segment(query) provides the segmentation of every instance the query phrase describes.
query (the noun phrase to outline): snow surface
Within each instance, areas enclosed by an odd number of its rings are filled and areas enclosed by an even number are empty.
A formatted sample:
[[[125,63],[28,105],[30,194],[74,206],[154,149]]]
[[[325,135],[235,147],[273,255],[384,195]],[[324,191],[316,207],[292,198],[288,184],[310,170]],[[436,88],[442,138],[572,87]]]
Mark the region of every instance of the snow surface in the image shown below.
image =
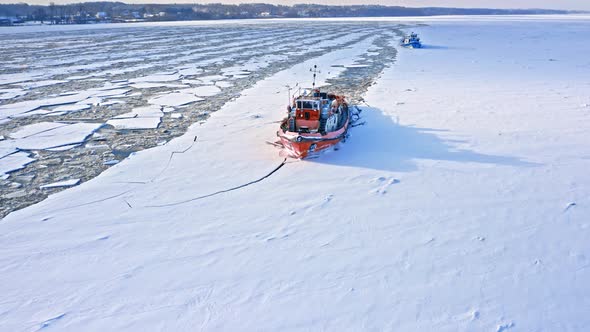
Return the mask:
[[[547,19],[453,19],[431,22],[431,26],[415,28],[426,44],[423,50],[400,50],[396,64],[386,69],[365,96],[362,115],[365,125],[354,128],[346,143],[314,160],[290,161],[267,179],[237,190],[220,192],[259,179],[279,166],[283,160],[274,146],[263,142],[276,140],[277,121],[284,115],[285,94],[267,93],[298,82],[309,86],[309,67],[351,66],[371,45],[370,40],[294,66],[257,83],[202,124],[192,125],[186,134],[162,146],[136,153],[93,179],[7,216],[0,224],[0,326],[9,331],[27,331],[50,327],[62,331],[195,331],[371,331],[586,331],[590,329],[590,182],[588,149],[590,117],[587,107],[589,86],[590,21]],[[319,84],[345,68],[332,68],[319,74]]]

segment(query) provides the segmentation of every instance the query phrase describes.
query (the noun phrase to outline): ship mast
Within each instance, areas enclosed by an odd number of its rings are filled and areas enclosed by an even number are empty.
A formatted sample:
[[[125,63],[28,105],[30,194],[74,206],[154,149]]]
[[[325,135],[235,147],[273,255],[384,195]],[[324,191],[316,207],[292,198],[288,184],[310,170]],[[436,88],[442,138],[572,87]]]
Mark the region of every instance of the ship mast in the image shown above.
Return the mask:
[[[286,86],[288,90],[288,105],[291,105],[291,91],[293,88],[288,85],[286,85]]]
[[[315,89],[316,79],[316,74],[318,73],[317,69],[317,65],[313,65],[315,66],[311,69],[310,68],[310,72],[313,72],[313,81],[312,88]]]

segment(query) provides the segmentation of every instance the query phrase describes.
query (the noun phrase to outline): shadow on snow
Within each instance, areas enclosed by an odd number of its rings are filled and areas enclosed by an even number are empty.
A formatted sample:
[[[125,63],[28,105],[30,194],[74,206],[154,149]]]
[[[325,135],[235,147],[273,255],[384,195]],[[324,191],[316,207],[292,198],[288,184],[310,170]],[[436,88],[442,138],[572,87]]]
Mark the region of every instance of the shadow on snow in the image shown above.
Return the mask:
[[[394,122],[392,118],[378,109],[366,107],[362,107],[361,122],[366,122],[365,124],[351,129],[349,139],[343,144],[338,145],[341,151],[321,154],[317,159],[310,159],[311,162],[366,168],[389,171],[412,171],[417,169],[416,159],[449,161],[465,163],[477,163],[521,167],[530,167],[540,165],[535,163],[524,161],[515,157],[483,154],[468,150],[454,148],[452,144],[465,142],[458,140],[445,140],[436,134],[447,130],[412,127],[400,125]]]
[[[421,49],[443,50],[474,50],[475,48],[466,47],[446,46],[442,45],[422,44]]]

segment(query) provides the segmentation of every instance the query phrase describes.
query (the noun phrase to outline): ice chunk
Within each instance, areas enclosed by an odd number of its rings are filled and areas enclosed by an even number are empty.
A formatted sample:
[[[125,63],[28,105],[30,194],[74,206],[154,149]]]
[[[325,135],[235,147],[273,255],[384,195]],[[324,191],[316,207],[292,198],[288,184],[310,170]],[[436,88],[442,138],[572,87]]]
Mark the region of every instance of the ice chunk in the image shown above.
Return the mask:
[[[74,186],[80,183],[80,179],[73,179],[69,180],[66,180],[53,183],[45,185],[40,186],[41,189],[46,189],[62,187],[67,187]]]
[[[57,112],[75,112],[90,109],[92,105],[84,104],[72,104],[70,105],[66,105],[57,107],[52,111]]]
[[[0,75],[0,85],[12,84],[17,83],[31,81],[39,77],[42,74],[20,73],[14,73],[10,74],[4,74]]]
[[[145,82],[165,82],[176,81],[180,79],[180,75],[177,73],[173,74],[157,74],[131,79],[128,81],[134,83]]]
[[[31,89],[48,86],[65,83],[69,82],[65,80],[44,80],[40,81],[36,81],[23,83],[16,84],[26,89]]]
[[[12,118],[19,118],[31,116],[36,115],[46,115],[50,113],[52,113],[52,111],[47,110],[43,109],[39,109],[37,110],[19,114],[13,115]]]
[[[194,67],[188,67],[179,70],[179,74],[185,76],[190,76],[197,75],[203,72],[204,71],[200,68]]]
[[[104,102],[100,105],[105,106],[111,106],[117,104],[124,104],[127,102],[120,100],[109,100],[111,101]]]
[[[218,81],[226,79],[226,77],[221,75],[208,75],[210,76],[205,76],[197,78],[204,84],[208,84],[206,85],[214,84],[215,81]]]
[[[18,151],[16,148],[5,143],[7,143],[3,138],[2,143],[0,143],[0,159],[4,157],[14,153]]]
[[[232,79],[239,79],[246,78],[249,76],[247,75],[234,75],[233,74]]]
[[[233,84],[231,82],[225,81],[217,81],[215,84],[215,85],[220,87],[223,88],[231,87]]]
[[[242,70],[238,69],[233,69],[226,69],[222,71],[224,76],[247,76],[251,74],[249,71]]]
[[[184,92],[175,92],[157,96],[149,100],[148,103],[157,105],[166,106],[180,106],[200,101],[205,99],[198,97],[193,94]]]
[[[179,90],[179,92],[184,92],[191,93],[197,96],[203,97],[212,96],[218,94],[221,90],[220,88],[214,85],[209,85],[207,86],[202,86],[194,88],[188,89]]]
[[[151,106],[137,108],[130,112],[120,115],[106,122],[117,129],[152,129],[157,128],[161,120],[163,113],[158,106],[153,105]]]
[[[79,143],[75,143],[77,144],[66,145],[53,148],[49,148],[45,150],[50,151],[58,152],[61,151],[66,151],[79,146],[81,145]]]
[[[3,143],[10,144],[14,147],[25,150],[37,150],[61,147],[66,145],[70,145],[84,142],[86,138],[103,125],[102,123],[77,123],[71,124],[55,122],[42,122],[25,126],[21,128],[17,131],[9,135],[13,140],[3,142]]]
[[[27,91],[25,91],[21,89],[0,89],[0,100],[7,100],[15,98],[27,94]]]
[[[187,86],[188,85],[180,84],[160,83],[144,82],[141,82],[133,84],[129,85],[133,88],[138,89],[163,88],[164,87],[169,88],[186,88]]]
[[[108,97],[123,96],[127,93],[131,91],[131,89],[127,88],[116,88],[118,89],[113,89],[104,91],[100,91],[96,93],[92,93],[92,96],[97,97]]]
[[[29,137],[61,127],[70,125],[69,124],[56,122],[40,122],[42,123],[37,123],[29,125],[22,127],[17,131],[10,134],[9,133],[9,137],[15,139],[23,139]]]
[[[89,92],[82,93],[78,92],[74,92],[67,94],[63,94],[57,97],[45,99],[24,101],[0,106],[0,119],[7,118],[15,115],[29,112],[37,109],[41,107],[46,107],[73,104],[87,99],[92,94]]]
[[[23,168],[28,164],[36,160],[29,157],[29,154],[25,152],[17,152],[0,158],[0,174],[8,173]]]

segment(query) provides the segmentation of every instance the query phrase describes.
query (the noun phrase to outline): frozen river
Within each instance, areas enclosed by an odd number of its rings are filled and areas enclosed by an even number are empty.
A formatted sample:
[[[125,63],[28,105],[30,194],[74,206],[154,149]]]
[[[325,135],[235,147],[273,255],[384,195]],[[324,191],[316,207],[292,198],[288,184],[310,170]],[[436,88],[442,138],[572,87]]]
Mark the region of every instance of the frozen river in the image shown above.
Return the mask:
[[[2,150],[2,207],[7,214],[0,224],[0,330],[13,331],[443,331],[590,331],[590,152],[590,17],[425,17],[422,24],[390,20],[296,21],[117,27],[92,26],[86,30],[27,28],[12,36],[1,35],[12,47],[3,53]],[[350,129],[348,140],[312,159],[286,160],[272,144],[287,102],[287,86],[311,86],[310,67],[319,66],[318,84],[344,94],[362,110],[359,126]],[[426,47],[420,49],[399,48],[399,30],[418,32]]]
[[[49,194],[88,180],[136,151],[166,143],[172,138],[183,134],[190,124],[204,120],[228,101],[237,97],[243,89],[274,73],[306,60],[340,48],[355,47],[362,41],[370,41],[363,50],[362,65],[353,66],[339,82],[352,93],[364,91],[357,85],[359,81],[367,86],[384,67],[393,63],[399,24],[386,22],[306,22],[266,23],[260,21],[242,23],[205,25],[201,24],[127,25],[67,27],[24,27],[14,33],[1,33],[0,98],[0,179],[0,216],[43,199]],[[278,86],[268,93],[288,94],[285,86]],[[323,69],[326,73],[343,65],[335,63]]]

